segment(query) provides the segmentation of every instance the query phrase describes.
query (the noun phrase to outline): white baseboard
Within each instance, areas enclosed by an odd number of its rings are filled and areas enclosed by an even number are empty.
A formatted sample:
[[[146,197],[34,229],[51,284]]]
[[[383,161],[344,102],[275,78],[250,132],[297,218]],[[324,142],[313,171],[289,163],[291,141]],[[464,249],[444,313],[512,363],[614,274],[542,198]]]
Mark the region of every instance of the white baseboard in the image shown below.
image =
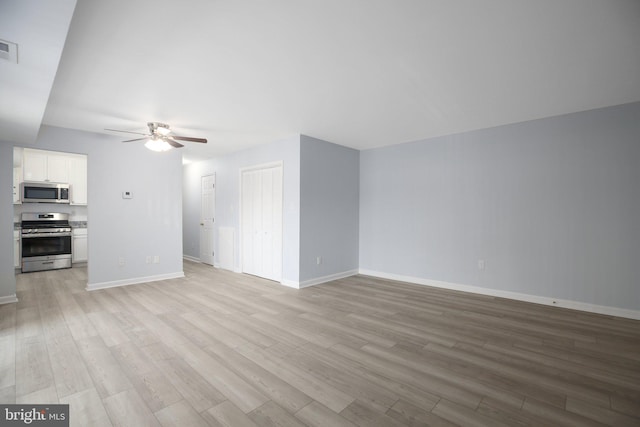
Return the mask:
[[[96,283],[90,284],[88,282],[86,289],[88,291],[124,286],[157,281],[166,280],[185,277],[184,272],[180,271],[181,272],[170,273],[158,275],[126,279],[114,281]]]
[[[299,289],[300,289],[340,279],[356,275],[360,272],[356,269],[357,270],[351,270],[337,273],[321,277],[310,279],[299,283]]]
[[[11,295],[0,297],[0,305],[5,304],[14,303],[18,302],[17,296],[18,295],[14,294],[12,295]]]
[[[214,263],[213,266],[218,269],[236,273],[241,274],[242,274],[242,271],[238,269],[232,268],[227,268],[221,264],[219,263]]]
[[[321,277],[306,280],[302,282],[287,280],[282,280],[280,283],[285,286],[297,289],[300,289],[340,279],[347,277],[353,276],[358,274],[360,272],[357,270],[350,270],[343,272],[337,273]]]
[[[364,269],[360,269],[359,274],[380,278],[405,282],[422,285],[446,289],[504,298],[546,305],[560,307],[594,313],[640,320],[640,311],[574,301],[514,292],[453,283],[395,274],[375,271]]]
[[[296,289],[300,289],[299,282],[297,281],[293,281],[284,279],[280,281],[280,285],[281,284],[284,286]]]
[[[183,254],[183,259],[194,262],[199,263],[201,262],[199,258],[195,258],[195,257]]]

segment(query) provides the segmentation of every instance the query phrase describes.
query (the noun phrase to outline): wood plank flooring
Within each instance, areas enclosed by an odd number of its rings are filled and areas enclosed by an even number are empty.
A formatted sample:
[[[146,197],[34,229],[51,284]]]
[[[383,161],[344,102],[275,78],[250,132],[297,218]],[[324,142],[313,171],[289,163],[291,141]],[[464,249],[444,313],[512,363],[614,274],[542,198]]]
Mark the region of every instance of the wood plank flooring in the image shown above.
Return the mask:
[[[640,322],[514,301],[357,276],[302,290],[289,289],[276,283],[185,261],[185,278],[86,293],[86,272],[83,268],[18,275],[17,284],[18,303],[0,306],[0,400],[4,403],[70,403],[71,426],[415,426],[427,425],[450,426],[565,426],[640,426]]]

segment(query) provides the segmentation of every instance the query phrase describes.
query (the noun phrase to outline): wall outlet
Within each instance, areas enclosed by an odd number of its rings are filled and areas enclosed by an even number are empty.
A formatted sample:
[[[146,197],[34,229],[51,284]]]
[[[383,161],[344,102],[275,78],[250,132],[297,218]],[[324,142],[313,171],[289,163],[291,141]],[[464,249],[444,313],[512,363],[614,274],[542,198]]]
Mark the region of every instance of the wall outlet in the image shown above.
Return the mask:
[[[147,263],[145,264],[150,264],[152,261],[152,257],[150,256],[146,256],[145,262]]]
[[[478,260],[477,264],[478,270],[482,271],[485,270],[486,264],[485,260]]]
[[[118,265],[120,266],[124,266],[125,264],[125,258],[121,256],[122,257],[119,257],[118,261]]]
[[[159,255],[155,255],[153,258],[153,262],[154,264],[158,264],[160,262],[160,258]]]

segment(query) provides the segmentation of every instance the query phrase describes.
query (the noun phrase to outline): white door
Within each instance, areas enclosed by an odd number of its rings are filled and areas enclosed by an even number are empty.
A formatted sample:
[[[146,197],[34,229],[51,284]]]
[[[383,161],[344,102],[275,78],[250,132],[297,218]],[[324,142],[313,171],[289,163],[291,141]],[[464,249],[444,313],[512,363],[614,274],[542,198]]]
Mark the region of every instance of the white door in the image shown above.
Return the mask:
[[[282,178],[282,165],[258,169],[242,171],[241,195],[242,209],[241,217],[242,237],[242,271],[246,273],[277,281],[281,281],[282,271],[282,207],[283,201]]]
[[[214,226],[213,228],[215,209],[215,174],[201,177],[201,210],[200,233],[200,261],[205,264],[214,265]]]

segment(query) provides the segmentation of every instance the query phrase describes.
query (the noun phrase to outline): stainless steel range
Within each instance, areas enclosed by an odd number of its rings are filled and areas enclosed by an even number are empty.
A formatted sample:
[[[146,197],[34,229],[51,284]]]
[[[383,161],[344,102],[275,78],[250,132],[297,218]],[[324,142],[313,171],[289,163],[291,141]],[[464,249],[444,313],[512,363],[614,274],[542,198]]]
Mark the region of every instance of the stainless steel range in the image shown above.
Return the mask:
[[[22,213],[21,221],[22,272],[29,272],[65,268],[70,268],[72,260],[72,235],[67,213]]]

